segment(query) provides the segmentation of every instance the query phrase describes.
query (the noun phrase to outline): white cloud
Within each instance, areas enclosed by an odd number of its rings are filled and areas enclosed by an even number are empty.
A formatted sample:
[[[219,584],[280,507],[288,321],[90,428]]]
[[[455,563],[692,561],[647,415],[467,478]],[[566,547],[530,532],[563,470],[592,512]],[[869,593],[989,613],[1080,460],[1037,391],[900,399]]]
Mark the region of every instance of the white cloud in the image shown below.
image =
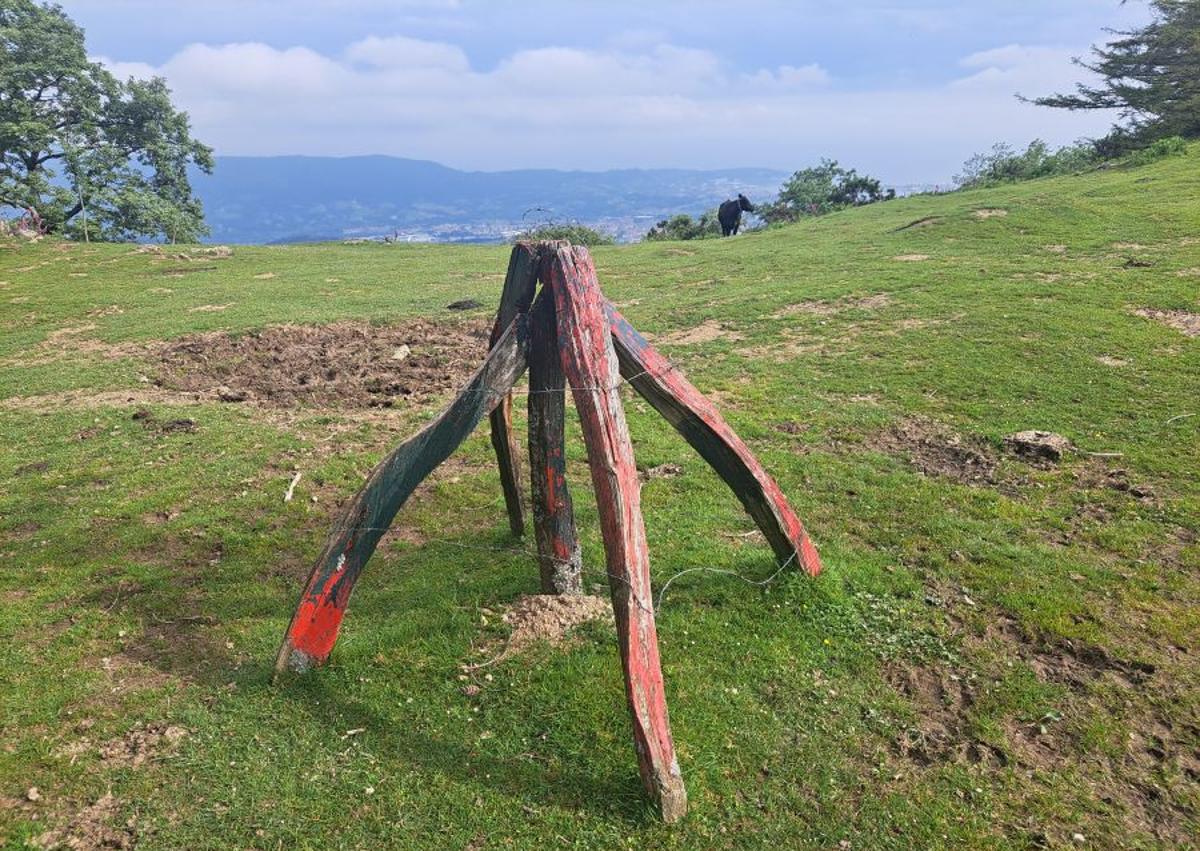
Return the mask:
[[[379,68],[437,69],[461,73],[468,71],[470,67],[469,61],[464,51],[457,46],[397,36],[383,38],[372,36],[348,46],[345,56],[348,62]]]
[[[1009,93],[1022,86],[1038,93],[1069,87],[1084,73],[1072,60],[1081,51],[1066,48],[1012,44],[1002,47],[974,53],[963,58],[959,64],[965,69],[975,69],[975,73],[955,81],[953,85],[958,88],[1007,88]]]
[[[1078,75],[1065,49],[1012,45],[967,56],[958,64],[970,74],[948,84],[849,91],[818,65],[798,63],[746,73],[732,68],[716,52],[651,42],[645,33],[605,48],[547,47],[516,51],[489,69],[474,68],[458,46],[397,36],[367,38],[351,44],[340,56],[328,56],[303,47],[280,49],[257,43],[188,46],[157,69],[135,63],[112,63],[130,73],[166,75],[180,105],[191,112],[196,135],[225,154],[389,154],[431,159],[467,168],[668,166],[721,167],[750,164],[795,168],[830,155],[899,183],[948,177],[968,155],[1001,139],[1021,143],[1038,136],[1057,143],[1104,130],[1109,117],[1053,112],[1017,102],[1012,93],[1025,87],[1031,95],[1061,87]]]

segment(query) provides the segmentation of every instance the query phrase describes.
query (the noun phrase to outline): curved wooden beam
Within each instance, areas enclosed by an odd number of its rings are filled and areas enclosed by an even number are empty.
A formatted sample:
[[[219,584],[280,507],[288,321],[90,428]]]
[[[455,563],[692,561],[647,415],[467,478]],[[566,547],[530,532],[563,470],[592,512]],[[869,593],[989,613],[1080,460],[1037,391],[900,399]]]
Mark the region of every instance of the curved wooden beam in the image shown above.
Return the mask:
[[[714,469],[733,491],[769,542],[781,564],[794,559],[809,575],[816,576],[822,569],[820,558],[802,523],[790,506],[778,485],[724,419],[714,405],[687,380],[680,371],[650,345],[609,302],[605,301],[604,308],[612,335],[622,375],[684,438]]]
[[[398,446],[375,467],[363,487],[343,511],[306,584],[279,651],[275,667],[276,676],[288,669],[300,672],[325,663],[334,647],[352,590],[362,570],[391,521],[416,487],[463,442],[487,413],[503,400],[526,369],[527,330],[525,317],[517,317],[507,326],[465,389],[433,422]]]

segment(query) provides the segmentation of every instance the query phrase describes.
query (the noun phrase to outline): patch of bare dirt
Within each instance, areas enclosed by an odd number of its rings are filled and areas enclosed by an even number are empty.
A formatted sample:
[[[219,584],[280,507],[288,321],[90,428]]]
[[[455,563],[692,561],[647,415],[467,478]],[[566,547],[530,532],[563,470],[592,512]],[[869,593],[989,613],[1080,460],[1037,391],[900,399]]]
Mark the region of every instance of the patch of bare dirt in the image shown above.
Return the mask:
[[[1129,365],[1129,361],[1121,358],[1103,355],[1096,357],[1096,361],[1103,365],[1115,368],[1122,368]]]
[[[469,670],[492,665],[520,654],[538,642],[546,642],[553,646],[564,643],[572,630],[589,622],[605,620],[612,623],[613,613],[610,601],[603,597],[583,595],[527,595],[519,598],[501,618],[511,629],[511,633],[497,655],[498,642],[491,642],[482,647],[480,651],[492,657],[481,664],[464,666]]]
[[[99,327],[95,322],[89,322],[81,325],[63,327],[50,332],[45,340],[18,355],[0,361],[0,366],[20,366],[24,367],[44,365],[67,359],[114,360],[139,356],[147,350],[146,345],[131,343],[108,343],[91,336]]]
[[[197,392],[230,401],[249,401],[278,406],[391,407],[398,403],[419,402],[461,388],[485,356],[490,325],[482,320],[454,323],[415,320],[401,325],[377,326],[361,322],[343,322],[321,326],[277,326],[239,335],[212,333],[190,336],[168,344],[161,352],[159,385],[172,390]]]
[[[898,262],[921,262],[931,259],[930,255],[922,254],[906,254],[893,257],[892,260]]]
[[[900,756],[921,766],[950,763],[1003,767],[1009,762],[1004,751],[970,735],[968,714],[976,699],[973,681],[942,667],[894,664],[886,670],[887,680],[912,703],[915,710],[915,724],[901,731],[892,744],[894,751]]]
[[[9,409],[36,412],[55,412],[67,408],[90,410],[94,409],[135,405],[197,405],[209,398],[199,393],[183,393],[147,387],[135,390],[103,391],[77,390],[31,396],[20,396],[0,399],[0,407]],[[98,435],[103,429],[85,429],[80,435],[80,439],[86,439]]]
[[[1040,641],[1027,635],[1009,615],[1002,613],[990,618],[982,636],[968,639],[967,648],[989,643],[1000,661],[1021,659],[1041,681],[1063,685],[1070,691],[1060,705],[1040,716],[1007,719],[1002,724],[1009,756],[1018,769],[1056,773],[1070,766],[1091,797],[1104,805],[1130,835],[1145,834],[1176,847],[1191,847],[1188,823],[1196,818],[1194,786],[1200,775],[1200,730],[1187,710],[1162,712],[1160,701],[1178,702],[1181,692],[1174,689],[1172,674],[1142,661],[1121,658],[1101,646],[1067,639]],[[1114,717],[1118,728],[1126,728],[1123,751],[1114,754],[1086,747],[1079,739],[1076,722],[1098,712]],[[1148,702],[1144,696],[1153,693],[1156,697]]]
[[[917,470],[928,476],[942,476],[967,484],[989,484],[994,482],[997,465],[996,454],[989,444],[977,439],[965,439],[943,425],[930,420],[915,418],[902,421],[872,436],[867,443],[869,447],[886,453],[906,456]]]
[[[1156,498],[1154,491],[1149,485],[1131,479],[1128,471],[1121,469],[1111,469],[1096,460],[1094,462],[1083,465],[1075,472],[1075,487],[1082,490],[1092,490],[1107,489],[1125,493],[1139,500],[1152,501]]]
[[[1008,210],[1004,209],[980,209],[973,211],[972,215],[977,219],[984,220],[994,218],[1008,217]]]
[[[643,482],[655,479],[663,479],[676,478],[683,475],[683,469],[680,465],[672,463],[665,463],[649,468],[639,468],[639,477]]]
[[[102,743],[97,748],[97,752],[101,759],[110,764],[136,768],[153,758],[176,747],[188,734],[188,730],[180,726],[158,723],[132,729],[123,737]]]
[[[795,315],[807,315],[819,317],[828,317],[836,315],[848,310],[879,310],[891,304],[891,296],[886,293],[878,293],[862,297],[848,297],[833,301],[806,301],[786,306],[772,315],[772,318],[784,318]]]
[[[721,323],[715,320],[707,320],[700,325],[693,328],[680,330],[656,337],[654,342],[669,345],[694,345],[706,343],[718,340],[724,340],[734,342],[743,340],[744,336],[728,329]]]
[[[1179,277],[1200,277],[1200,267],[1191,267],[1193,268],[1182,269],[1177,271],[1176,274]]]
[[[189,262],[208,261],[219,259],[227,259],[233,256],[233,249],[223,245],[198,247],[183,251],[177,251],[172,248],[158,245],[140,245],[135,247],[131,253],[135,254],[150,255],[157,261],[174,260]]]
[[[120,809],[120,803],[111,793],[107,793],[96,801],[71,814],[62,825],[44,833],[34,839],[34,845],[44,849],[79,849],[85,851],[96,849],[129,849],[135,846],[135,833],[132,823],[118,826],[112,824]]]
[[[1182,310],[1160,310],[1144,308],[1133,311],[1135,315],[1158,322],[1181,332],[1187,337],[1200,337],[1200,314],[1193,313]]]

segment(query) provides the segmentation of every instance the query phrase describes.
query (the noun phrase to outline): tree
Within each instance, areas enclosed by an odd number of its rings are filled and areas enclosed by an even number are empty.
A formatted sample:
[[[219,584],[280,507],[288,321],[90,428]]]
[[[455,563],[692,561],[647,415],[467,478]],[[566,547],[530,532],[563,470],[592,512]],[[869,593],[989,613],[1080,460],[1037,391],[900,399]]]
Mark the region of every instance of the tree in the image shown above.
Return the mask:
[[[189,165],[210,173],[213,166],[212,150],[191,137],[188,115],[172,106],[169,90],[162,79],[119,81],[99,63],[88,61],[83,32],[57,5],[26,0],[0,0],[0,207],[37,214],[47,230],[85,239],[125,240],[141,236],[193,242],[207,232],[200,202],[194,197],[188,176]]]
[[[894,190],[884,191],[879,180],[858,173],[853,169],[844,169],[834,160],[823,159],[819,165],[798,171],[782,186],[776,201],[760,206],[758,215],[770,224],[795,221],[802,217],[823,215],[846,207],[862,205],[895,198]]]
[[[1103,47],[1093,47],[1093,61],[1075,58],[1076,64],[1100,76],[1103,81],[1096,85],[1078,84],[1074,93],[1041,97],[1033,100],[1037,105],[1072,110],[1120,109],[1122,123],[1115,126],[1111,135],[1096,146],[1103,155],[1112,156],[1163,138],[1174,136],[1189,138],[1200,136],[1200,3],[1195,0],[1150,0],[1154,20],[1143,28],[1129,31],[1109,30],[1116,38]]]

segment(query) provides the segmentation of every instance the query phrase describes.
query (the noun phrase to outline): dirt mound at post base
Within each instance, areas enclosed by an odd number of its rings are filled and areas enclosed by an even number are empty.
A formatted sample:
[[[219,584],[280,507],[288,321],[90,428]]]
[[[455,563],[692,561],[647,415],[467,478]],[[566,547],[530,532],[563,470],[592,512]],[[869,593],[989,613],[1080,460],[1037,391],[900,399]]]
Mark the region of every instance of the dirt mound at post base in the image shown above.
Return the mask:
[[[421,401],[460,389],[485,357],[490,326],[482,321],[446,323],[415,319],[407,323],[381,326],[349,321],[320,326],[275,326],[241,334],[211,333],[190,336],[168,343],[161,352],[158,385],[177,390],[211,393],[227,403],[247,401],[279,406],[382,407]]]

